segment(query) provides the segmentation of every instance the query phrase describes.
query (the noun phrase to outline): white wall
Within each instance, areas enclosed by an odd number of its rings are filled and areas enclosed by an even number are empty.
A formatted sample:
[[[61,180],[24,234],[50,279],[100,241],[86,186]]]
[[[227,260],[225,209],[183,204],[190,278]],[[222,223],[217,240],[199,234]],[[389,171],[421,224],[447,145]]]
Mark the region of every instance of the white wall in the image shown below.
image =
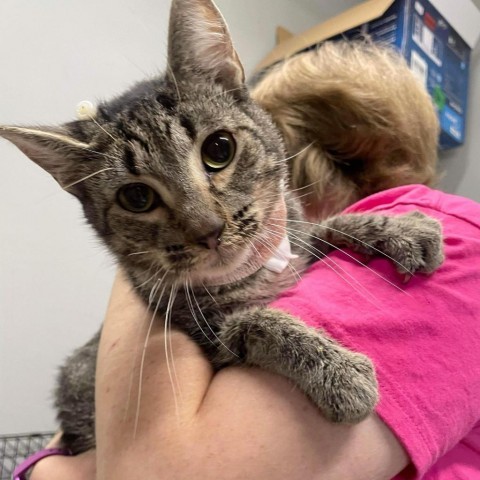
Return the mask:
[[[51,178],[4,141],[0,144],[0,434],[54,429],[54,421],[50,393],[56,369],[66,354],[89,338],[99,326],[105,309],[114,269],[110,260],[83,222],[79,205],[59,188]],[[39,2],[24,0],[1,0],[0,21],[0,123],[53,123],[71,119],[79,100],[101,98],[119,92],[132,82],[164,68],[169,0],[43,0]],[[297,33],[360,1],[292,0],[218,0],[219,5],[229,24],[239,53],[249,72],[273,45],[275,25],[281,24]],[[477,48],[472,64],[472,92],[467,145],[445,155],[441,165],[448,173],[443,183],[447,189],[480,200],[480,56]]]
[[[66,354],[89,338],[100,325],[106,305],[114,269],[111,261],[84,223],[78,203],[58,187],[52,179],[6,142],[0,142],[0,434],[54,429],[54,419],[50,395],[56,369]],[[54,123],[72,119],[78,101],[107,97],[122,90],[132,82],[164,68],[169,0],[43,0],[39,2],[23,0],[0,0],[0,123]],[[293,0],[219,0],[219,4],[230,25],[238,49],[248,71],[273,47],[275,24],[285,24],[298,33],[316,22],[308,8],[302,8]]]

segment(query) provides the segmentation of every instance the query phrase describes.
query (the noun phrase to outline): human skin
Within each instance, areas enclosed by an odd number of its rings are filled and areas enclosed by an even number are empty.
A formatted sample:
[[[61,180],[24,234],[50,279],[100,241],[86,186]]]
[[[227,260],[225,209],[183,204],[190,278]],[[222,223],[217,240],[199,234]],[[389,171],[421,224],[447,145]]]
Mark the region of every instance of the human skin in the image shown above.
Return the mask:
[[[51,457],[43,460],[33,471],[31,480],[52,480],[68,478],[75,480],[133,480],[147,478],[169,479],[238,480],[265,478],[272,480],[389,480],[409,464],[409,460],[404,450],[386,425],[375,414],[356,425],[341,425],[328,422],[303,394],[297,390],[284,378],[253,368],[229,367],[215,374],[196,345],[183,333],[173,330],[166,338],[164,324],[161,319],[156,318],[149,335],[140,381],[142,358],[151,315],[120,272],[115,281],[102,335],[97,368],[96,415],[97,450],[78,457]],[[173,352],[174,374],[171,360],[167,361],[165,346]],[[141,382],[141,395],[137,390]]]

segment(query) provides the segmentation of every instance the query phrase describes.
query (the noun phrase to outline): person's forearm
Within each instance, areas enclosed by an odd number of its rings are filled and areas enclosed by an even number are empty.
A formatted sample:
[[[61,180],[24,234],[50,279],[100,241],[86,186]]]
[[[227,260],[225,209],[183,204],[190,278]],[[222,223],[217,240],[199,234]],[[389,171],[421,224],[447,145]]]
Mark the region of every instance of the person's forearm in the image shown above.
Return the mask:
[[[151,314],[146,311],[146,307],[130,293],[125,282],[117,282],[106,319],[101,343],[97,373],[97,458],[98,480],[133,480],[147,477],[171,480],[189,478],[224,480],[267,478],[271,480],[350,480],[388,480],[409,463],[405,453],[386,426],[374,415],[355,427],[328,423],[301,392],[292,390],[292,386],[283,378],[255,369],[228,368],[215,375],[196,345],[181,332],[172,332],[166,339],[162,322],[156,321],[151,331],[140,380],[143,347]]]

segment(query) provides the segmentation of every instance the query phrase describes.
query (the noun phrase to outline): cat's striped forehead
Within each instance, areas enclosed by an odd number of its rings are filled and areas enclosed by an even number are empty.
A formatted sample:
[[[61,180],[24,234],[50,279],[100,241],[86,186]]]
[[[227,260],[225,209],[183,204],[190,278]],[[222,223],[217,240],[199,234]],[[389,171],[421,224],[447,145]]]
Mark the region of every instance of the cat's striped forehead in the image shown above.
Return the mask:
[[[109,134],[116,141],[105,143],[106,151],[111,150],[117,160],[116,171],[120,168],[132,175],[151,175],[163,181],[188,183],[188,176],[196,171],[192,167],[192,162],[201,167],[200,154],[202,142],[211,134],[217,131],[228,131],[234,136],[242,162],[236,162],[235,167],[248,168],[250,175],[260,172],[263,161],[267,164],[272,151],[272,143],[278,145],[278,152],[282,152],[281,142],[275,140],[276,131],[271,128],[271,124],[258,114],[257,109],[249,99],[240,100],[214,84],[190,86],[183,91],[158,80],[140,83],[130,91],[108,103],[100,105],[97,118],[106,132],[99,132],[100,137]],[[226,171],[222,176],[228,176]]]

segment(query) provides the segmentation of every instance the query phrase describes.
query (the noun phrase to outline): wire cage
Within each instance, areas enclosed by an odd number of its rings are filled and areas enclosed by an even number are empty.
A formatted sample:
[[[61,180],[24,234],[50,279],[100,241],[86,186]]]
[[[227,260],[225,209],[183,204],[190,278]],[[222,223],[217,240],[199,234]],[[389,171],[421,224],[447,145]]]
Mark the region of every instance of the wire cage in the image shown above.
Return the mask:
[[[0,435],[0,480],[12,480],[14,468],[30,455],[43,448],[50,440],[54,434],[53,432],[45,432],[43,433],[33,433],[13,435]]]

